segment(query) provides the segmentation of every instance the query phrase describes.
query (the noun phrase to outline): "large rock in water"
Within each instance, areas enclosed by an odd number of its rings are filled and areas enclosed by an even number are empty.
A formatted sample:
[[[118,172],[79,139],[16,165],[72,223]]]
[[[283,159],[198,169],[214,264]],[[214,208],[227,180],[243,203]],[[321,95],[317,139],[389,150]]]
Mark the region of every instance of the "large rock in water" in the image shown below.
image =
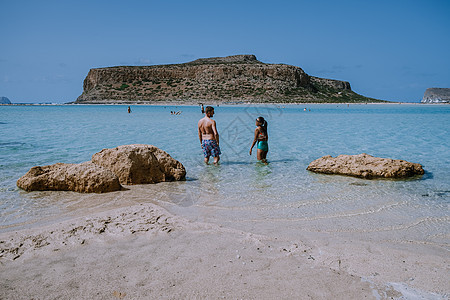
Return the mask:
[[[416,163],[412,163],[402,160],[398,160],[383,158],[378,158],[364,153],[357,155],[340,155],[334,158],[331,156],[324,156],[311,162],[307,168],[310,171],[320,173],[345,175],[358,177],[367,179],[378,178],[404,178],[425,173],[421,165]]]
[[[62,191],[72,191],[86,193],[101,193],[121,190],[121,186],[118,177],[111,171],[100,166],[96,165],[91,162],[87,162],[79,164],[70,164],[58,163],[53,165],[43,166],[37,166],[32,168],[16,182],[18,187],[27,191],[43,191],[47,190]]]
[[[119,177],[120,183],[128,185],[137,184],[156,183],[166,181],[184,180],[186,173],[184,166],[178,161],[174,159],[166,152],[152,145],[136,144],[132,145],[125,145],[110,149],[104,149],[92,156],[92,162],[96,164],[104,167],[114,172]]]
[[[450,88],[428,88],[425,92],[422,100],[420,101],[423,103],[450,103]]]

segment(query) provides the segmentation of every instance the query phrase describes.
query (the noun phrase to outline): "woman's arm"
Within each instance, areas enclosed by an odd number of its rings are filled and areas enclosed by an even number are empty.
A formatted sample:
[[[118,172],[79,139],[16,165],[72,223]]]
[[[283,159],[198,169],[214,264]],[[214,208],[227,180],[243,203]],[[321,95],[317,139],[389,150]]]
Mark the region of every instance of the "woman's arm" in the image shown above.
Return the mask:
[[[252,154],[252,150],[257,141],[258,134],[259,132],[258,128],[256,128],[255,131],[254,139],[251,146],[249,153],[250,155]]]

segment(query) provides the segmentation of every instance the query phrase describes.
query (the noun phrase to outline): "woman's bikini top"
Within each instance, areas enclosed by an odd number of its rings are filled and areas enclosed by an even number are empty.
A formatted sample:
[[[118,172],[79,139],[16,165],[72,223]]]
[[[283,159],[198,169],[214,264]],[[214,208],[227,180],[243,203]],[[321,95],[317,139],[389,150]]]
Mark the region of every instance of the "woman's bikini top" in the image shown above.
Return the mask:
[[[267,139],[267,135],[265,133],[261,132],[261,131],[260,129],[258,136],[258,140],[265,140]]]

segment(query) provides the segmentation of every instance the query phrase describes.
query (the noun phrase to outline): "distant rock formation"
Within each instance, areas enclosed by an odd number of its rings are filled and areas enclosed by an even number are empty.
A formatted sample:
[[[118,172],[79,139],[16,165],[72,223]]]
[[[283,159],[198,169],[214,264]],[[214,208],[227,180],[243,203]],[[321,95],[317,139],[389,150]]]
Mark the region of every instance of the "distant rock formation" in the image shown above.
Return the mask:
[[[142,145],[137,144],[133,145],[127,145],[121,146],[111,149],[104,149],[92,156],[92,162],[111,170],[118,176],[121,183],[126,185],[139,184],[155,183],[167,181],[184,180],[186,173],[184,166],[178,161],[174,159],[166,152],[152,145]]]
[[[121,184],[129,185],[134,184],[155,183],[166,181],[184,180],[186,173],[184,166],[164,151],[152,145],[125,145],[112,149],[105,149],[93,155],[92,161],[86,162],[79,164],[70,164],[58,163],[53,165],[32,167],[28,172],[17,181],[17,186],[27,191],[72,191],[84,193],[102,193],[122,190]]]
[[[340,155],[334,158],[331,156],[324,156],[311,162],[307,168],[307,170],[318,173],[346,175],[368,179],[377,178],[404,178],[424,174],[424,171],[421,165],[416,163],[412,163],[402,160],[396,160],[384,158],[378,158],[364,153],[357,155]]]
[[[82,93],[75,103],[117,103],[171,101],[187,101],[208,100],[220,102],[234,102],[238,101],[254,103],[271,102],[382,102],[378,100],[362,96],[352,91],[349,82],[321,78],[309,76],[299,67],[282,64],[268,64],[258,61],[254,55],[236,55],[234,56],[200,59],[183,64],[145,66],[122,66],[91,69],[84,81]]]
[[[16,182],[18,187],[27,191],[44,191],[48,190],[57,191],[73,191],[83,193],[103,193],[121,190],[121,186],[118,178],[112,171],[89,162],[78,164],[70,164],[58,163],[53,165],[43,166],[37,166],[32,168]]]
[[[420,101],[423,103],[450,103],[450,88],[428,88],[425,92],[422,100]]]
[[[11,104],[11,101],[6,97],[0,97],[0,104]]]

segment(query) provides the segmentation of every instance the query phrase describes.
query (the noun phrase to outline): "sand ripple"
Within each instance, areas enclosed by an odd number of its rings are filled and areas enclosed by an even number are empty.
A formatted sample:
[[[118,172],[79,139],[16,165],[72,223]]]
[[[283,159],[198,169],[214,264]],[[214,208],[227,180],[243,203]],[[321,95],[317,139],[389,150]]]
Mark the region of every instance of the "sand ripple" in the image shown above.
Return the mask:
[[[58,251],[61,247],[84,244],[93,239],[104,239],[110,236],[115,238],[141,232],[151,232],[155,233],[162,232],[169,233],[175,230],[183,222],[180,218],[176,222],[174,218],[164,210],[151,204],[142,204],[123,209],[118,209],[100,214],[91,217],[75,219],[58,225],[37,230],[23,230],[14,235],[10,233],[6,233],[0,236],[0,259],[15,260],[23,255],[45,247],[51,247],[54,251]]]

